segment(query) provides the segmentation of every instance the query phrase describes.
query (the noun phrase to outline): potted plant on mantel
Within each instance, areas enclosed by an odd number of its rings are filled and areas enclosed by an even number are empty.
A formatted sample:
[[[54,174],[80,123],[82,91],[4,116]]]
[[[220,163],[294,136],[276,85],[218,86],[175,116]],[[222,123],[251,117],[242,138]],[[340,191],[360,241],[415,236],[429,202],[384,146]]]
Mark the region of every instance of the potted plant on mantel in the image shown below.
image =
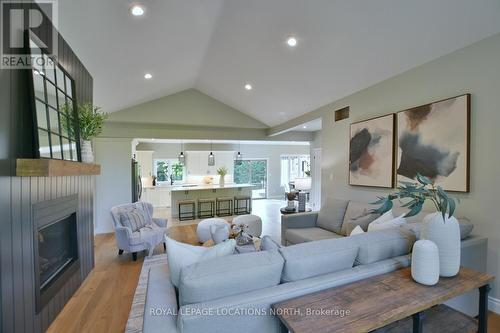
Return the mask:
[[[217,173],[220,177],[219,181],[219,185],[220,187],[224,187],[225,185],[225,175],[228,173],[228,169],[225,167],[219,167],[221,168],[217,169]]]
[[[436,212],[424,217],[422,225],[420,238],[430,240],[437,245],[439,252],[439,275],[443,277],[449,277],[454,276],[458,273],[460,265],[460,228],[457,220],[453,215],[455,211],[457,200],[449,196],[440,186],[436,186],[434,181],[417,173],[417,179],[418,183],[405,182],[401,182],[397,192],[384,197],[379,197],[379,201],[372,203],[382,205],[377,209],[373,210],[374,213],[382,214],[392,209],[394,199],[411,199],[402,205],[410,210],[404,217],[410,217],[416,215],[421,211],[426,200],[432,202]]]
[[[94,159],[91,140],[102,133],[103,123],[108,117],[107,113],[102,112],[100,107],[94,106],[90,103],[85,103],[77,106],[77,112],[78,118],[73,120],[73,112],[71,112],[72,106],[69,104],[65,105],[66,111],[62,113],[70,115],[70,123],[77,123],[79,127],[81,144],[81,158],[83,163],[93,163]],[[71,131],[71,127],[67,130]]]

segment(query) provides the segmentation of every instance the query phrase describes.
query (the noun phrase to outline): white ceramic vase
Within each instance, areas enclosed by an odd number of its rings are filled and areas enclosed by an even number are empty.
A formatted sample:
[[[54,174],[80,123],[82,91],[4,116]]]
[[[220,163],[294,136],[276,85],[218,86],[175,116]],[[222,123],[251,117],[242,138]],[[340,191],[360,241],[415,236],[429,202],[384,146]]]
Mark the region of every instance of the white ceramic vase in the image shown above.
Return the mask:
[[[224,187],[225,185],[225,176],[220,176],[219,185],[220,187]]]
[[[432,241],[437,245],[439,252],[440,277],[451,277],[458,274],[460,266],[461,247],[460,240],[460,230],[458,220],[454,217],[449,218],[447,214],[445,220],[440,212],[427,215],[423,220],[421,234],[420,238]]]
[[[421,284],[431,286],[437,284],[440,275],[439,252],[437,245],[433,242],[429,240],[420,240],[414,243],[412,254],[411,265],[411,270],[412,278],[417,282]]]
[[[81,143],[81,158],[83,163],[92,163],[94,162],[94,158],[93,154],[92,145],[90,140],[82,140]]]

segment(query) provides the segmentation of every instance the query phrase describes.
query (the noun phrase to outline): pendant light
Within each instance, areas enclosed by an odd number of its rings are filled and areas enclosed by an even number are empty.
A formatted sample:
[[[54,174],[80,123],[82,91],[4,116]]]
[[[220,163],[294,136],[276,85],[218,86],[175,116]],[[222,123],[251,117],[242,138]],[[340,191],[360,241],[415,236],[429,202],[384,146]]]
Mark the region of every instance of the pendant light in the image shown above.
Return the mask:
[[[214,166],[215,164],[215,157],[213,153],[213,145],[211,141],[211,149],[210,153],[208,157],[208,166]]]
[[[183,143],[181,140],[181,150],[179,155],[178,156],[178,160],[181,165],[184,165],[185,163],[185,156],[183,152]]]
[[[236,156],[236,163],[237,165],[241,164],[242,160],[243,156],[242,158],[241,149],[241,142],[239,142],[239,146],[237,155]]]

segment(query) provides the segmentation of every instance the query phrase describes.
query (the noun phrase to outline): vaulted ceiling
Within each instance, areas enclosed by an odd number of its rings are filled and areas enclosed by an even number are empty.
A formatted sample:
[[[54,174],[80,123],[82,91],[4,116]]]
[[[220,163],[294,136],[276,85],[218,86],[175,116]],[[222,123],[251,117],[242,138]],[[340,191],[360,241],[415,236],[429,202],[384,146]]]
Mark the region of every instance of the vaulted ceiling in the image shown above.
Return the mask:
[[[146,0],[139,1],[146,9],[145,15],[137,17],[130,16],[130,6],[138,2],[119,0],[63,0],[59,3],[59,29],[94,77],[94,102],[111,112],[190,88],[194,88],[270,126],[276,125],[388,78],[489,36],[500,32],[500,0],[379,0],[375,1],[357,0]],[[295,36],[299,43],[292,49],[285,43],[287,36]],[[243,88],[246,83],[251,83],[253,87],[249,92]],[[153,79],[144,80],[144,73],[152,73]]]

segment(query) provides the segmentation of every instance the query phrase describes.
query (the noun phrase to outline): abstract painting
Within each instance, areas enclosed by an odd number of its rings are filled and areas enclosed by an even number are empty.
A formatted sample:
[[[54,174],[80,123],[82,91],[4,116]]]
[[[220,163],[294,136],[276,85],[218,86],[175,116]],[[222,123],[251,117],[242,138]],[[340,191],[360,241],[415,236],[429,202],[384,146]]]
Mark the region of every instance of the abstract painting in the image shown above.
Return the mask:
[[[397,114],[398,130],[398,166],[397,171],[398,181],[411,181],[415,179],[417,172],[432,179],[447,191],[469,192],[469,142],[470,120],[470,94],[456,97],[402,111]]]
[[[351,124],[350,133],[349,172],[349,184],[354,185],[393,188],[394,162],[394,114],[384,116],[375,118]]]

